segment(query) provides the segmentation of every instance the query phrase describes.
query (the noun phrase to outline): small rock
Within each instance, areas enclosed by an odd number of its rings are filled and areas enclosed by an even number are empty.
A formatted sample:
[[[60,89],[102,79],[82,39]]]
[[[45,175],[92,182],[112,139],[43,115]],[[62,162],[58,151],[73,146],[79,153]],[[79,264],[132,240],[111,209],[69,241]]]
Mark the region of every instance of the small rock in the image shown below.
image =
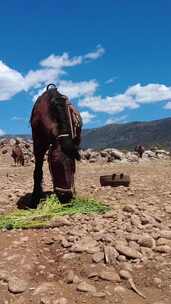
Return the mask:
[[[161,238],[165,238],[171,240],[171,230],[161,230],[160,232],[160,236]]]
[[[84,281],[83,281],[77,286],[77,290],[83,292],[87,292],[96,293],[96,288],[92,285],[91,285]]]
[[[154,248],[154,251],[162,253],[170,253],[171,251],[171,247],[167,246],[168,245],[164,245],[162,246],[158,246]]]
[[[97,252],[99,253],[95,253],[92,258],[93,262],[98,263],[102,261],[103,259],[104,261],[104,253],[102,252]]]
[[[68,282],[66,283],[73,283],[74,276],[74,272],[71,270],[70,270],[67,275],[66,281]]]
[[[62,218],[58,217],[60,218],[56,218],[56,219],[51,221],[50,224],[51,227],[55,227],[70,226],[71,224],[71,223],[68,219],[64,218],[60,217]]]
[[[8,289],[10,292],[15,294],[24,292],[27,288],[28,286],[28,282],[27,282],[24,280],[22,280],[16,277],[11,277],[8,282]]]
[[[100,278],[104,280],[115,282],[119,282],[121,281],[120,278],[119,274],[114,270],[112,271],[113,270],[107,271],[103,270],[99,275],[99,279]]]
[[[67,253],[63,255],[62,259],[66,260],[75,258],[76,256],[76,254],[74,253]]]
[[[154,248],[155,246],[155,241],[151,236],[147,235],[140,237],[139,241],[138,242],[141,246],[150,248]]]
[[[81,239],[81,240],[72,246],[71,249],[72,252],[76,252],[80,253],[85,251],[94,249],[95,248],[97,253],[97,247],[98,249],[97,245],[98,245],[97,241],[89,237],[88,237]]]
[[[60,304],[67,304],[68,302],[68,300],[66,298],[62,297],[60,298],[59,298],[57,303]]]
[[[140,239],[140,235],[134,233],[130,233],[126,235],[126,239],[129,241],[138,241]]]
[[[8,282],[10,275],[7,271],[3,270],[0,270],[0,281]]]
[[[135,212],[135,210],[132,206],[128,205],[127,205],[123,207],[123,210],[124,212],[133,213]]]
[[[170,214],[171,214],[171,206],[166,206],[165,209],[166,212]]]
[[[81,279],[76,275],[74,275],[73,279],[73,283],[76,284],[80,283],[81,281],[82,283],[82,279]]]
[[[104,252],[105,260],[106,264],[112,265],[113,264],[116,262],[116,259],[118,256],[119,255],[115,248],[111,246],[104,246]]]
[[[129,280],[127,279],[130,279],[132,277],[129,271],[125,270],[120,270],[119,274],[121,278]]]
[[[116,286],[114,289],[115,292],[121,294],[126,292],[126,289],[124,287],[120,286]]]
[[[93,293],[93,296],[97,298],[103,298],[107,295],[103,292],[95,292],[97,293]]]
[[[126,262],[126,257],[123,255],[119,255],[117,258],[118,261],[122,262]]]
[[[153,280],[154,286],[158,287],[156,288],[161,288],[162,282],[160,278],[155,277]]]
[[[117,243],[116,247],[115,247],[118,252],[128,257],[129,258],[134,258],[132,259],[141,258],[141,255],[136,249],[128,247],[129,246],[119,245]]]

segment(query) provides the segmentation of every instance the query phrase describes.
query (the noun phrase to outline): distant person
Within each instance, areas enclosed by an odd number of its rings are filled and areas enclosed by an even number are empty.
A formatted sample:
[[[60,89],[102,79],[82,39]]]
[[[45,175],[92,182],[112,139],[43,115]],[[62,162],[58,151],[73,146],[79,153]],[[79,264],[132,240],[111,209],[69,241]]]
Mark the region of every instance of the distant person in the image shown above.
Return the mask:
[[[134,150],[134,151],[138,153],[138,157],[141,158],[142,158],[143,154],[145,151],[145,150],[144,146],[140,145],[137,145]]]
[[[12,152],[11,156],[14,160],[15,165],[19,165],[19,164],[23,166],[24,166],[24,155],[22,150],[19,144],[19,142],[17,139],[12,149]]]

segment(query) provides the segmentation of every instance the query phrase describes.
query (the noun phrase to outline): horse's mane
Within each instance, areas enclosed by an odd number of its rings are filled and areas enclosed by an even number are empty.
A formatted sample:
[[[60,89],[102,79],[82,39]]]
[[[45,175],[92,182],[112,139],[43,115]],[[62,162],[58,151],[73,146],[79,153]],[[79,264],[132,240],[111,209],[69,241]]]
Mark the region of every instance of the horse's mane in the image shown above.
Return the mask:
[[[42,98],[46,96],[47,100],[50,101],[50,107],[51,111],[53,114],[54,116],[55,104],[55,100],[60,99],[66,100],[67,98],[66,96],[61,94],[57,89],[58,88],[53,88],[49,89],[42,93],[43,94],[39,96],[36,101],[33,107],[30,118],[30,124],[32,121],[34,111],[37,107]]]

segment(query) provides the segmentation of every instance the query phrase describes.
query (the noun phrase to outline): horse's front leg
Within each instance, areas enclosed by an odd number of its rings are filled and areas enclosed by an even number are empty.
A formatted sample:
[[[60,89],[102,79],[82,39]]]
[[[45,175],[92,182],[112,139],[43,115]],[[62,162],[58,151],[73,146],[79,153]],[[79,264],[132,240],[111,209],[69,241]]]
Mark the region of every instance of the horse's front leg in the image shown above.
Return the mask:
[[[39,202],[41,197],[42,197],[42,188],[43,170],[43,164],[44,156],[46,152],[47,149],[45,149],[38,153],[35,153],[35,167],[33,176],[34,180],[34,186],[32,196],[32,207],[35,208],[36,208]]]

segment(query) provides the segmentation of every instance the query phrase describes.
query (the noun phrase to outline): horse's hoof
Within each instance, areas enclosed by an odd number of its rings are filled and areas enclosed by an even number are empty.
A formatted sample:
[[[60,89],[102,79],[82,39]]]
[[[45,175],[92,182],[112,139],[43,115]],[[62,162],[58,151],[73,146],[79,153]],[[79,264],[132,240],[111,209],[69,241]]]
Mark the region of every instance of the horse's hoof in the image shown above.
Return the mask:
[[[39,203],[42,196],[42,193],[33,193],[31,198],[31,202],[30,200],[28,207],[32,209],[36,209]]]
[[[73,197],[72,191],[70,194],[70,192],[68,193],[58,193],[60,192],[56,193],[59,200],[61,204],[66,204],[70,203]]]

